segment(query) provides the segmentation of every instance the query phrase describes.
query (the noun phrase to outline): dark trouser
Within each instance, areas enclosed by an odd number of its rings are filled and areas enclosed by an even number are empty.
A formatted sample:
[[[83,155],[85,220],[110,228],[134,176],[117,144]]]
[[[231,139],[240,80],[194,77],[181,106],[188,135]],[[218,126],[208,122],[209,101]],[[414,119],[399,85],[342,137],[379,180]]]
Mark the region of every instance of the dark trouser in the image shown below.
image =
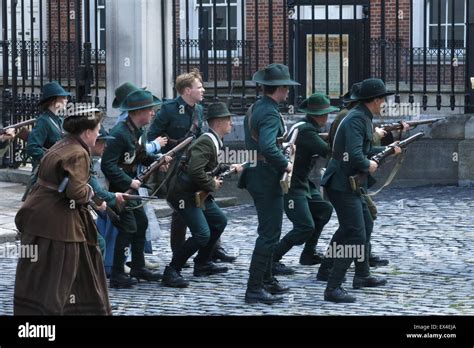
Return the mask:
[[[144,255],[144,249],[146,238],[146,232],[148,225],[148,220],[143,207],[129,211],[123,210],[120,214],[120,223],[118,227],[118,234],[115,243],[113,266],[112,273],[124,273],[124,264],[129,253],[131,251],[132,255],[132,263],[131,268],[136,269],[143,268],[145,264]],[[129,248],[130,244],[132,249],[130,251]]]
[[[274,249],[280,239],[283,214],[283,194],[279,184],[280,174],[267,163],[258,162],[257,167],[250,170],[247,175],[247,188],[253,199],[257,210],[258,220],[257,237],[249,269],[249,277],[247,285],[249,289],[257,289],[263,286],[263,280],[272,278],[272,262]]]
[[[172,214],[170,234],[170,241],[171,249],[173,253],[181,247],[185,243],[186,239],[186,234],[187,226],[181,214],[176,211],[175,210]]]
[[[347,192],[327,189],[328,196],[337,213],[339,223],[339,227],[332,238],[329,246],[332,250],[332,267],[327,286],[329,288],[335,288],[340,286],[347,271],[353,260],[355,263],[355,276],[366,277],[370,275],[369,263],[369,259],[368,255],[369,251],[370,236],[373,228],[373,222],[365,200],[362,196]],[[348,251],[350,247],[359,249],[363,251],[363,260],[357,259],[355,255],[337,255],[337,249],[333,248],[335,242],[337,247],[343,247]],[[331,263],[329,257],[321,266],[321,268],[327,268]]]
[[[224,230],[227,224],[227,219],[223,212],[219,207],[212,199],[208,198],[205,203],[205,210],[192,206],[177,210],[187,226],[190,227],[191,235],[182,246],[173,251],[173,257],[170,266],[179,271],[193,254],[199,251],[194,260],[195,263],[204,263],[210,260],[210,257],[215,244]]]
[[[185,243],[186,239],[186,233],[187,227],[186,223],[181,215],[175,210],[172,214],[170,238],[171,249],[173,253]],[[214,249],[220,247],[221,243],[219,238],[215,244]]]
[[[323,200],[319,193],[313,192],[312,197],[308,198],[306,195],[288,194],[284,196],[284,204],[285,212],[287,216],[293,224],[293,229],[282,238],[275,248],[273,259],[275,261],[279,261],[293,246],[305,243],[304,252],[311,254],[314,253],[318,240],[324,227],[330,219],[333,210],[332,205],[328,202]]]

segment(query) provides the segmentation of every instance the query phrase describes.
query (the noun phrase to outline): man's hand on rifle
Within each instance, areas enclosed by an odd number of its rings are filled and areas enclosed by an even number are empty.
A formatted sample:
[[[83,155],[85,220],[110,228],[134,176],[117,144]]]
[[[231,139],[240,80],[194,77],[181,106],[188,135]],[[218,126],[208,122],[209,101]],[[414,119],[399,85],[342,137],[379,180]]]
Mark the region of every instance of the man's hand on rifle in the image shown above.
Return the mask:
[[[104,212],[105,212],[107,208],[107,204],[104,200],[100,206],[98,206],[98,210],[103,213]]]
[[[217,178],[214,178],[216,189],[217,190],[221,188],[223,184],[223,180],[216,177]]]
[[[394,148],[395,153],[393,154],[397,155],[401,153],[402,151],[402,149],[397,145],[401,142],[399,141],[397,141],[387,146]]]
[[[130,188],[137,190],[140,188],[141,184],[141,182],[139,180],[133,179],[130,185]]]
[[[158,137],[154,140],[157,141],[160,145],[160,147],[164,147],[168,142],[168,138],[166,137]]]
[[[231,170],[235,170],[233,169],[235,168],[236,173],[241,173],[243,170],[243,166],[240,164],[232,164],[230,167]]]
[[[289,161],[287,166],[285,170],[286,172],[291,173],[293,169],[293,164]]]
[[[15,130],[13,129],[7,129],[4,134],[0,135],[0,140],[1,142],[5,142],[11,140],[15,137]]]
[[[378,166],[377,162],[370,160],[369,172],[370,174],[374,174],[376,171],[378,167]]]
[[[165,156],[164,160],[164,164],[159,167],[158,170],[158,171],[163,172],[167,172],[169,168],[170,164],[170,163],[173,159],[173,157],[169,156]]]
[[[379,127],[375,127],[375,131],[378,135],[381,138],[385,137],[387,135],[387,131],[383,130],[385,129]]]
[[[117,205],[121,205],[125,203],[125,199],[123,198],[123,194],[119,192],[116,192],[115,195]]]
[[[404,121],[401,121],[401,123],[402,127],[403,127],[401,131],[403,132],[407,132],[411,128],[409,124]]]

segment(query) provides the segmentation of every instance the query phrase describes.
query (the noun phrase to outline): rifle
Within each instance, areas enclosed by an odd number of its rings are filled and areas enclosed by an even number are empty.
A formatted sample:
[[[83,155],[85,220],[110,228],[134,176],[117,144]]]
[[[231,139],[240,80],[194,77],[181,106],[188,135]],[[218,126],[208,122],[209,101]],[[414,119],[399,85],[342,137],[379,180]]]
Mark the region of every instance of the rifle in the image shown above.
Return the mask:
[[[145,201],[155,200],[159,198],[157,197],[151,196],[145,196],[126,194],[125,193],[121,195],[123,197],[125,201],[146,200]]]
[[[295,144],[299,131],[298,127],[297,128],[293,130],[292,135],[287,145],[285,146],[284,151],[284,155],[288,161],[294,164],[295,158],[295,153],[296,151]],[[282,189],[284,194],[288,193],[291,184],[292,170],[291,172],[287,172],[285,171],[282,176],[281,180],[280,181],[280,185]]]
[[[196,207],[200,208],[204,208],[205,207],[204,203],[207,198],[210,194],[210,192],[208,191],[201,190],[195,193],[195,201]],[[206,173],[214,177],[216,176],[221,180],[233,174],[238,170],[234,167],[227,170],[219,174],[218,175],[218,170],[215,170],[209,173]],[[245,162],[240,165],[244,166],[249,162]]]
[[[2,128],[0,128],[0,135],[1,135],[5,134],[7,130],[11,129],[15,129],[15,130],[32,124],[36,122],[36,119],[32,119],[18,123]]]
[[[173,157],[179,152],[189,145],[195,137],[188,137],[165,154],[158,160],[155,161],[143,171],[134,178],[134,180],[138,180],[142,183],[148,180],[153,173],[160,167],[165,163],[165,157],[168,156]],[[130,188],[124,194],[132,194],[136,191]]]
[[[396,130],[400,130],[403,128],[402,121],[391,123],[386,124],[382,124],[380,127],[384,130],[388,132],[390,132]],[[441,118],[437,118],[435,119],[431,119],[415,121],[406,121],[406,122],[410,127],[414,128],[418,126],[418,125],[431,124],[435,123],[441,120]]]
[[[362,185],[368,177],[368,173],[362,173],[362,172],[350,177],[349,178],[350,185],[352,190],[357,193],[360,193]],[[371,157],[370,160],[375,161],[379,166],[386,158],[395,153],[394,147],[390,146],[383,151]],[[405,149],[408,145],[417,140],[425,136],[424,132],[420,132],[400,142],[397,146],[401,148],[401,149]]]
[[[89,205],[88,206],[92,208],[96,214],[102,216],[103,213],[99,210],[100,205],[105,201],[96,195],[87,203]],[[114,225],[118,224],[120,222],[120,218],[116,212],[111,208],[108,205],[105,212],[109,217],[111,221]],[[61,182],[59,186],[58,187],[58,192],[62,194],[65,190],[69,182],[69,178],[66,176]]]

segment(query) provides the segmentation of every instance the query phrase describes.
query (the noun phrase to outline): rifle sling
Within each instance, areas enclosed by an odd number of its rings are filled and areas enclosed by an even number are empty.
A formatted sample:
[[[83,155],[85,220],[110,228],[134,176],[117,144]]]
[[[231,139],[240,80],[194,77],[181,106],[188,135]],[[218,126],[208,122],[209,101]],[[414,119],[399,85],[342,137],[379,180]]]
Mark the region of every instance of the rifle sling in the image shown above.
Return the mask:
[[[372,197],[376,195],[381,192],[384,188],[391,184],[402,164],[404,160],[405,151],[402,151],[396,163],[385,182],[377,191],[371,193],[363,194],[364,196],[368,196]]]

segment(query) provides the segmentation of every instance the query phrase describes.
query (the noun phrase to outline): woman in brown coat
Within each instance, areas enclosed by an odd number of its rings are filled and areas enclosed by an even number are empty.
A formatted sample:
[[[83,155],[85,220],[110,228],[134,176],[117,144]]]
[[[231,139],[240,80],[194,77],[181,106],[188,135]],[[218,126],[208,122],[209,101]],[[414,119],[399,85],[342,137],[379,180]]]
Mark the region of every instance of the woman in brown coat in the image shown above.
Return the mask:
[[[108,297],[105,273],[100,252],[97,246],[97,232],[95,224],[86,205],[94,193],[88,183],[90,172],[90,155],[89,148],[93,146],[99,133],[101,114],[96,108],[65,118],[64,129],[68,134],[51,148],[42,159],[40,164],[37,183],[16,216],[15,223],[21,234],[21,247],[37,248],[37,259],[20,258],[17,267],[14,296],[14,315],[110,315],[111,311]],[[58,189],[62,180],[67,176],[69,181],[63,193],[59,193]]]

